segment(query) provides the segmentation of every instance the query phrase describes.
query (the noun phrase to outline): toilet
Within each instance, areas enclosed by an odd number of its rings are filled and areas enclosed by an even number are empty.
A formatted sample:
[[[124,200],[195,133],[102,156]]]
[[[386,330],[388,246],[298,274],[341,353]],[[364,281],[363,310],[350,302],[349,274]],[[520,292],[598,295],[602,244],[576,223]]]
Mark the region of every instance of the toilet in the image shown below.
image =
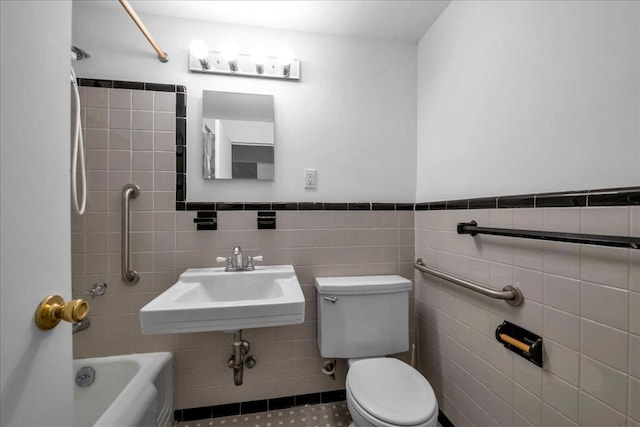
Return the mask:
[[[438,405],[432,388],[426,379],[414,368],[397,359],[384,357],[387,355],[407,351],[409,347],[409,294],[412,285],[410,281],[397,275],[333,277],[316,278],[315,283],[317,292],[318,320],[317,342],[322,358],[347,358],[349,367],[346,380],[347,404],[355,427],[437,427]]]

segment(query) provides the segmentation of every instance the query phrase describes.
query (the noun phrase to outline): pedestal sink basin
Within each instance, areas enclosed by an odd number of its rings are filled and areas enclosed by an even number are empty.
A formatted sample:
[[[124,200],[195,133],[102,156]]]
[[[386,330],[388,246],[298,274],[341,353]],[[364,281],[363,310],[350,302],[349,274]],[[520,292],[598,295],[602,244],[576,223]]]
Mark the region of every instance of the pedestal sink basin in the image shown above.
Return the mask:
[[[143,334],[183,333],[209,331],[232,331],[243,329],[303,323],[305,300],[293,266],[283,266],[256,266],[255,271],[225,272],[223,268],[211,268],[189,269],[180,275],[178,282],[154,299],[140,310],[141,329]]]

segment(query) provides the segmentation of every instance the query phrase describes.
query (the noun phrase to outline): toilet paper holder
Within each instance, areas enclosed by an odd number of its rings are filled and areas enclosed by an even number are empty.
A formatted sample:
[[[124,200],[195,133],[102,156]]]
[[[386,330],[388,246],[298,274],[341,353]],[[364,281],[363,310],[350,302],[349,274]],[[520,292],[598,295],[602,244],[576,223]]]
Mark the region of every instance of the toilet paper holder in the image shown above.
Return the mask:
[[[533,333],[507,321],[503,321],[503,323],[496,328],[495,335],[496,339],[508,349],[540,367],[543,367],[543,338]]]

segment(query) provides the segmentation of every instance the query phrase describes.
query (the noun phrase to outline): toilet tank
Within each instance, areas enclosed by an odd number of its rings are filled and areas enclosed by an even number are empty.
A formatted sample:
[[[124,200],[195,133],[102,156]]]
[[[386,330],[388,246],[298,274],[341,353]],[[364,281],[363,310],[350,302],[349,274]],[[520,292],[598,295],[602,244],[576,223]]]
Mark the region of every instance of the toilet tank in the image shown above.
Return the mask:
[[[380,275],[374,276],[331,277],[317,278],[315,284],[317,291],[317,341],[322,358],[350,358],[382,356],[409,350],[408,334],[409,326],[409,293],[413,284],[408,280],[396,275]]]

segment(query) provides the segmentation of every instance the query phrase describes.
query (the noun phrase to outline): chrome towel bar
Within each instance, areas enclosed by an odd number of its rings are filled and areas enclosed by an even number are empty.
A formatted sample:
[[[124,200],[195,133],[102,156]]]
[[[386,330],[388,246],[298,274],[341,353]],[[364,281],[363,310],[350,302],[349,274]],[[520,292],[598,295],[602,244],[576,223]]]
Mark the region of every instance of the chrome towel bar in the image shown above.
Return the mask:
[[[414,264],[414,268],[417,270],[445,280],[457,285],[476,292],[494,299],[506,300],[504,301],[511,306],[520,306],[524,301],[524,297],[520,289],[514,286],[510,285],[505,286],[501,292],[497,290],[442,272],[427,266],[421,258],[418,258]]]
[[[139,276],[137,272],[130,269],[130,245],[129,204],[130,198],[136,198],[140,193],[140,189],[137,185],[129,183],[124,186],[122,192],[121,232],[121,268],[122,278],[124,282],[133,285],[137,284],[139,280]]]

